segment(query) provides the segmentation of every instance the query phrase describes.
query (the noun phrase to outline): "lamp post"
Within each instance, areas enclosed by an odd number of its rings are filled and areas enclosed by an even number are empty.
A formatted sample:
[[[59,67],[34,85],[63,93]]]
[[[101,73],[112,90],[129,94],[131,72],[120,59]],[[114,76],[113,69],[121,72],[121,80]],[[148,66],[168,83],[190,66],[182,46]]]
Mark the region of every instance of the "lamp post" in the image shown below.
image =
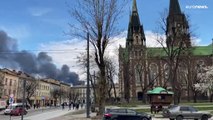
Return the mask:
[[[90,68],[89,63],[89,33],[87,33],[87,83],[86,98],[86,108],[87,106],[86,110],[86,114],[87,118],[90,118],[90,92],[89,77],[89,66]]]
[[[23,79],[23,94],[22,103],[22,107],[24,110],[25,98],[25,93],[26,85],[26,81],[27,80]],[[23,114],[21,114],[21,120],[23,120]]]
[[[211,55],[212,59],[212,66],[213,64],[213,37],[212,40],[212,57]]]

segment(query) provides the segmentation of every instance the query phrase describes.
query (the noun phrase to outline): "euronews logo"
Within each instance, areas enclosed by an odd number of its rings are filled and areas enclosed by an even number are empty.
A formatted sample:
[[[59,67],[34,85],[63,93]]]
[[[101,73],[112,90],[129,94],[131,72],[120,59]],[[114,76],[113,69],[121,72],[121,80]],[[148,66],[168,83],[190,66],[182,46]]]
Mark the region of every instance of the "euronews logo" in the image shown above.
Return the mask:
[[[187,4],[186,9],[208,9],[208,6],[206,5],[188,5]]]

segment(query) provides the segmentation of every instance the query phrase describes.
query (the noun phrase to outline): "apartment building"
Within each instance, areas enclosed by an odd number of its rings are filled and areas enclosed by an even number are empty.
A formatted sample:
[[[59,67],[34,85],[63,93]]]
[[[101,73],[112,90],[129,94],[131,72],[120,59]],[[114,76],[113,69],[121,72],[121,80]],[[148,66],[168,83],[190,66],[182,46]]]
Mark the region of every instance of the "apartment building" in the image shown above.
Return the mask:
[[[17,94],[18,90],[17,92],[18,86],[18,84],[17,84],[19,80],[19,78],[16,72],[14,71],[12,71],[8,69],[5,68],[0,70],[1,74],[1,81],[3,85],[2,88],[2,94],[1,98],[4,99],[9,99],[10,96],[12,96],[14,100],[14,102],[16,102],[18,98],[18,92]]]
[[[38,80],[38,84],[36,88],[36,90],[33,97],[34,99],[34,104],[39,104],[40,106],[44,106],[49,105],[51,101],[50,88],[50,83],[47,83],[49,82],[43,79],[40,80]]]

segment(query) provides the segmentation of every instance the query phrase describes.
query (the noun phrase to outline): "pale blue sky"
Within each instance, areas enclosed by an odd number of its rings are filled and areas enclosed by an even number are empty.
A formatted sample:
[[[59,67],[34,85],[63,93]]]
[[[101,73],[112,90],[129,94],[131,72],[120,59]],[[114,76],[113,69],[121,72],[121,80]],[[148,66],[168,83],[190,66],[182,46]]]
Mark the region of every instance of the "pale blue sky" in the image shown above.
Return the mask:
[[[19,50],[37,50],[41,44],[47,44],[51,42],[58,42],[69,39],[69,36],[65,36],[63,32],[68,30],[69,28],[67,24],[73,21],[68,13],[67,1],[71,5],[77,0],[1,0],[0,5],[0,30],[4,30],[13,38],[17,39],[19,46]],[[189,15],[191,20],[192,24],[196,29],[194,32],[202,41],[199,43],[202,45],[210,44],[213,37],[213,0],[179,0],[182,11],[183,11]],[[137,0],[138,8],[140,16],[141,21],[143,24],[145,31],[151,31],[155,30],[156,26],[156,22],[160,17],[159,13],[163,11],[164,9],[169,7],[169,0]],[[129,11],[132,6],[132,2],[130,2],[122,16],[124,16],[119,20],[120,25],[118,26],[123,30],[127,30],[129,18]],[[208,7],[207,9],[202,9],[186,8],[187,6],[191,6],[193,5],[204,5]]]

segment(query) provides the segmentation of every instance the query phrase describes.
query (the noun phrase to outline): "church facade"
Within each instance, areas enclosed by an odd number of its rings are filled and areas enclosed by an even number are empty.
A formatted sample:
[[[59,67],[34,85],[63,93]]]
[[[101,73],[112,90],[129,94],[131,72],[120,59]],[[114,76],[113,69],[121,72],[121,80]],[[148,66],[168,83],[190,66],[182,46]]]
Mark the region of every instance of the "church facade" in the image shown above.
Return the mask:
[[[180,98],[184,98],[189,99],[193,97],[195,91],[193,85],[197,82],[196,75],[200,67],[211,66],[213,61],[212,54],[212,45],[206,46],[193,46],[192,43],[189,28],[189,24],[185,15],[182,11],[178,0],[170,0],[169,11],[166,19],[165,32],[166,39],[165,40],[165,46],[163,46],[163,40],[155,38],[163,47],[146,47],[146,37],[144,33],[144,29],[139,17],[136,0],[133,0],[132,10],[129,21],[128,30],[125,47],[119,47],[119,77],[120,97],[127,99],[137,99],[142,100],[148,90],[150,90],[155,87],[162,87],[173,90],[176,89],[178,94]]]

